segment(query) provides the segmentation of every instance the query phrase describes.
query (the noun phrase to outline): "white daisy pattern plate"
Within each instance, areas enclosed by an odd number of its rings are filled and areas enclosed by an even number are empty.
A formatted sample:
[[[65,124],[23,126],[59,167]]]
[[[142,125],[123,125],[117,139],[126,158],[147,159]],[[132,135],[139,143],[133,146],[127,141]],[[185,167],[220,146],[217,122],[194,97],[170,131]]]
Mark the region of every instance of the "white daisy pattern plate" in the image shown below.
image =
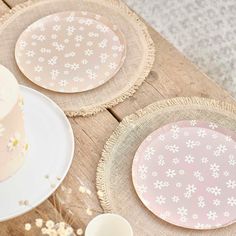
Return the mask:
[[[76,11],[74,12],[68,11],[50,15],[40,19],[29,26],[20,36],[16,44],[15,53],[16,62],[24,75],[30,80],[36,84],[46,89],[58,92],[67,93],[72,93],[85,91],[93,89],[103,84],[113,77],[119,70],[123,64],[126,54],[125,39],[121,31],[107,19],[100,15],[85,11],[81,12]]]
[[[139,197],[145,206],[157,216],[170,223],[187,228],[202,229],[209,229],[221,227],[228,225],[236,221],[236,134],[232,131],[218,126],[217,124],[204,121],[187,120],[169,124],[158,129],[148,136],[141,144],[136,153],[133,161],[132,174],[134,186]]]

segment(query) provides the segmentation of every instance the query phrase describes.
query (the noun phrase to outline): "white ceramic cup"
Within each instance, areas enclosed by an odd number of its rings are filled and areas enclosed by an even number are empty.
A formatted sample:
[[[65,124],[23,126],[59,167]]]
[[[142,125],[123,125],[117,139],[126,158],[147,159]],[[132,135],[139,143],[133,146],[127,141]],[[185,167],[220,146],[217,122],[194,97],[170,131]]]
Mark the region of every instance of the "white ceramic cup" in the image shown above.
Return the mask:
[[[103,214],[99,215],[92,220],[87,226],[86,230],[85,231],[85,236],[133,236],[133,231],[131,227],[131,226],[127,220],[119,215],[113,214],[107,213],[109,214]]]

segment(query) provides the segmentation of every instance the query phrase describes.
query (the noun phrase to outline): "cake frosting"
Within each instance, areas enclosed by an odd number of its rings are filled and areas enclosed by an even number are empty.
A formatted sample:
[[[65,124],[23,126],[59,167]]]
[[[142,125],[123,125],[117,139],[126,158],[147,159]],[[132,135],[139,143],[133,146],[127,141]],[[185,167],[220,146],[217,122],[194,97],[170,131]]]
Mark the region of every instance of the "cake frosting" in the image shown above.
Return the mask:
[[[23,100],[20,95],[19,86],[14,76],[8,69],[1,65],[0,66],[0,181],[2,181],[13,175],[23,164],[25,159],[26,151],[28,147],[26,140],[24,125],[24,120],[22,106],[23,108]]]

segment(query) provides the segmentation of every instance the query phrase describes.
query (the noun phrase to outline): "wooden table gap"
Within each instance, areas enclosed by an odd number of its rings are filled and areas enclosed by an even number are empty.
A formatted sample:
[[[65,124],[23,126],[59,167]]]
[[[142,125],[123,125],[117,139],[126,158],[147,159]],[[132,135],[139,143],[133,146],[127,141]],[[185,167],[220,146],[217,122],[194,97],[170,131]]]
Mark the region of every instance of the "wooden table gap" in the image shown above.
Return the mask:
[[[2,1],[7,7],[11,9],[12,7],[6,2],[8,1],[3,0]]]

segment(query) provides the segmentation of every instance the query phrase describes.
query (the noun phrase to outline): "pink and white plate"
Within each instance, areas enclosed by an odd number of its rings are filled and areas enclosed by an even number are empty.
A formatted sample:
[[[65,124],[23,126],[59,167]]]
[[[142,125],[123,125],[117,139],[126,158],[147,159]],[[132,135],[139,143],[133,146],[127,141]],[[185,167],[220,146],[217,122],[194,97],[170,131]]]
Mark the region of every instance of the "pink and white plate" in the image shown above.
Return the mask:
[[[97,87],[103,84],[114,76],[120,69],[125,59],[126,54],[125,39],[118,27],[100,15],[89,12],[68,11],[58,13],[44,17],[30,25],[20,36],[16,44],[15,53],[16,62],[24,75],[34,83],[46,89],[59,92],[68,93],[72,93],[86,91]]]
[[[221,227],[228,225],[236,221],[236,134],[232,131],[225,128],[218,127],[218,124],[192,120],[190,121],[181,121],[165,125],[152,133],[142,142],[135,155],[132,169],[133,181],[137,194],[145,206],[156,215],[168,222],[182,227],[200,229],[209,229]]]

